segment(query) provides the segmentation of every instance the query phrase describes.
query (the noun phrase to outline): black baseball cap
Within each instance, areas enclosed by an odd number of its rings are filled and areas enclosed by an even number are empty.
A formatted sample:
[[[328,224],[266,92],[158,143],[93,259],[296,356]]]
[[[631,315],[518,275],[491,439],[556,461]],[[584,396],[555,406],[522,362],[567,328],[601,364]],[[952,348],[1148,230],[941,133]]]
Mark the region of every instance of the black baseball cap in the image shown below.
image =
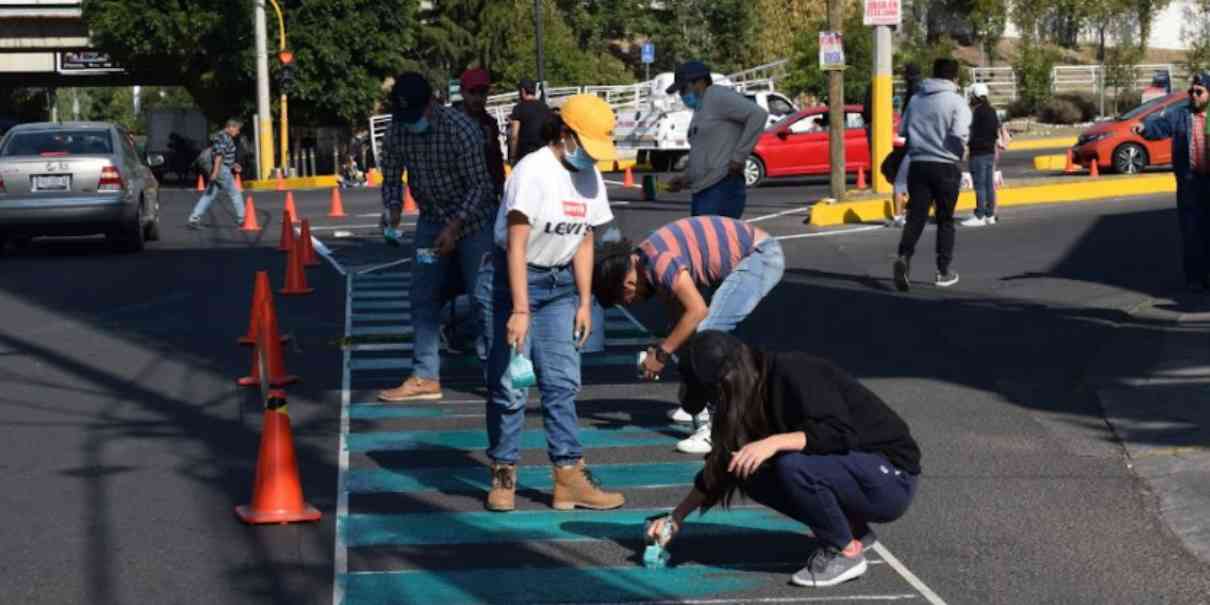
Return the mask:
[[[720,395],[720,383],[725,363],[744,343],[729,333],[713,330],[707,330],[695,334],[682,349],[678,361],[678,371],[682,380],[682,387],[680,393],[681,405],[686,412],[696,415],[710,403],[717,403]]]
[[[411,124],[417,122],[427,107],[433,96],[433,89],[425,77],[416,72],[406,72],[396,78],[391,95],[393,106],[393,119],[404,123]]]
[[[1210,71],[1203,71],[1194,74],[1191,79],[1190,87],[1197,85],[1210,89]]]
[[[703,62],[694,60],[695,61],[688,61],[677,66],[674,73],[674,83],[666,89],[666,94],[671,94],[680,90],[691,82],[698,79],[709,77],[711,74],[709,69]]]
[[[525,78],[520,80],[518,88],[530,94],[534,94],[536,92],[537,86],[535,81],[529,78]]]

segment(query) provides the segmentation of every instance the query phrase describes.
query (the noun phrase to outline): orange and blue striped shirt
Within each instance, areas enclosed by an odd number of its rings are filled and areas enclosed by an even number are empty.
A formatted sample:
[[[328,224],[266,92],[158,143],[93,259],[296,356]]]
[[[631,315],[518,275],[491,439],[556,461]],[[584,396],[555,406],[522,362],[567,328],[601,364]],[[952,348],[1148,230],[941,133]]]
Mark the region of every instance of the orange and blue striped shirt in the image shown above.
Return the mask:
[[[741,261],[752,253],[756,244],[758,230],[747,223],[726,217],[710,215],[681,219],[658,229],[638,245],[640,262],[647,279],[657,289],[670,292],[679,271],[686,270],[699,287],[712,287],[721,283]]]

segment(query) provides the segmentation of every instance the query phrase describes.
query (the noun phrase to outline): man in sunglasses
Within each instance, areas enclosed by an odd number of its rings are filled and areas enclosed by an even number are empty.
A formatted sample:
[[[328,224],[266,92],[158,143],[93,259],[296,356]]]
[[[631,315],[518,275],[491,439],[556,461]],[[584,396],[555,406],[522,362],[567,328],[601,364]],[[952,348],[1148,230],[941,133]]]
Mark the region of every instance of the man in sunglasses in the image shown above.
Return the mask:
[[[1203,293],[1210,289],[1210,197],[1210,123],[1207,119],[1207,106],[1210,101],[1210,71],[1194,74],[1188,91],[1190,103],[1177,105],[1165,112],[1154,114],[1144,122],[1133,126],[1133,132],[1149,140],[1171,138],[1173,165],[1177,183],[1177,205],[1183,252],[1183,266],[1187,285],[1192,291]]]

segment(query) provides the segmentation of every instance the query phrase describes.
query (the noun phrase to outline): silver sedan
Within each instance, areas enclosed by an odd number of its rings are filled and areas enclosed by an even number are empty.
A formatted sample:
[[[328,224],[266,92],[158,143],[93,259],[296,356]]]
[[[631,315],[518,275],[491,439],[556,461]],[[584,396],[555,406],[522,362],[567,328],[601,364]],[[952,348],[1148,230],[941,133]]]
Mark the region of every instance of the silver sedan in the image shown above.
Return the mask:
[[[24,123],[11,129],[0,142],[0,252],[8,238],[30,238],[38,236],[75,236],[101,234],[118,250],[132,252],[142,251],[145,242],[159,240],[159,186],[150,168],[164,163],[163,156],[140,157],[130,134],[118,125],[103,122]]]

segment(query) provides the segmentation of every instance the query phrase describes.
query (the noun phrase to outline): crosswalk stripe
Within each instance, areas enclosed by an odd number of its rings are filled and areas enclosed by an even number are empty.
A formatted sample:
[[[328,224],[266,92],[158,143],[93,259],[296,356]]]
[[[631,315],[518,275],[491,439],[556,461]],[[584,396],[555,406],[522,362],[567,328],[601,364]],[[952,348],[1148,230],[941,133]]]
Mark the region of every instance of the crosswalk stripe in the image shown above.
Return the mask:
[[[487,448],[488,440],[485,431],[481,429],[429,431],[374,431],[349,433],[347,444],[349,451],[354,452],[441,449],[473,450]],[[595,449],[613,447],[648,446],[671,445],[689,436],[689,429],[678,426],[646,426],[626,425],[618,428],[609,429],[579,428],[579,439],[582,447]],[[545,449],[547,445],[545,430],[540,429],[527,429],[522,431],[520,438],[521,449]]]
[[[389,300],[394,299],[402,300],[410,298],[410,292],[406,290],[397,290],[371,291],[364,292],[355,290],[352,297],[356,306],[356,301],[363,300],[378,300],[385,299]]]
[[[412,319],[412,313],[352,313],[352,319],[354,322],[361,321],[391,321],[403,323],[409,323]]]
[[[410,279],[412,274],[411,271],[398,271],[394,272],[379,272],[356,275],[353,283],[358,284],[362,282],[366,282],[399,279]]]
[[[411,326],[390,325],[382,326],[364,326],[355,326],[351,328],[350,332],[352,336],[368,336],[372,335],[383,336],[406,336],[413,335],[415,331]]]
[[[383,310],[411,310],[411,302],[406,298],[402,300],[387,302],[363,302],[359,303],[355,302],[351,305],[354,313],[362,311]]]
[[[374,469],[358,469],[350,471],[347,484],[350,493],[399,493],[429,491],[482,491],[490,488],[491,480],[487,467],[475,466]],[[590,467],[594,476],[610,489],[670,487],[691,485],[696,474],[703,466],[702,461],[686,462],[623,464],[594,464]],[[517,468],[517,488],[522,489],[537,489],[548,490],[554,485],[550,465],[522,466]]]
[[[394,342],[392,343],[364,343],[354,344],[349,347],[352,352],[372,352],[395,351],[413,351],[413,342]]]
[[[349,368],[356,371],[396,370],[411,369],[411,356],[404,357],[366,358],[353,358],[350,362]],[[581,367],[619,367],[634,366],[636,359],[635,355],[630,353],[594,353],[583,355],[581,359]],[[481,367],[479,361],[475,356],[442,357],[442,367],[448,369],[464,369]],[[353,328],[353,334],[358,335],[359,328]]]

